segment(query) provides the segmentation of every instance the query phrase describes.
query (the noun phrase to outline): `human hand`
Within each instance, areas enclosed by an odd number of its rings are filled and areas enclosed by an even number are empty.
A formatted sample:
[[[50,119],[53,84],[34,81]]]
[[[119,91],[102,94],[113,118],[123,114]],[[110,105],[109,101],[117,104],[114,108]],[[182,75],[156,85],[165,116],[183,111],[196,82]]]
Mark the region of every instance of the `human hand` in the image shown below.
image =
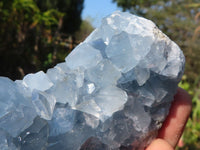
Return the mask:
[[[179,88],[176,95],[175,95],[173,103],[168,116],[167,117],[158,133],[158,137],[145,149],[148,150],[174,150],[181,136],[184,129],[185,125],[187,121],[192,108],[192,105],[190,97],[187,92],[180,88]]]

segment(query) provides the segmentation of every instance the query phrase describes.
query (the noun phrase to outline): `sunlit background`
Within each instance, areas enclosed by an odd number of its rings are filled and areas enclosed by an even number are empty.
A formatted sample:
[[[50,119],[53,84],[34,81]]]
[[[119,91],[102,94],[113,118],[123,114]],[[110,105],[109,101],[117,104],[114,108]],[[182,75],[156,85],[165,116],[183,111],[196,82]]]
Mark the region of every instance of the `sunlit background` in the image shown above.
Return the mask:
[[[0,0],[0,76],[6,76],[14,80],[18,79],[22,79],[25,74],[36,72],[40,70],[45,70],[60,62],[63,62],[65,58],[75,46],[85,39],[94,29],[94,28],[99,26],[102,18],[117,10],[130,12],[150,19],[156,23],[158,27],[181,47],[186,57],[186,63],[185,74],[180,84],[179,85],[190,93],[193,103],[193,109],[181,140],[176,149],[183,150],[200,150],[200,1],[198,0],[141,0]]]

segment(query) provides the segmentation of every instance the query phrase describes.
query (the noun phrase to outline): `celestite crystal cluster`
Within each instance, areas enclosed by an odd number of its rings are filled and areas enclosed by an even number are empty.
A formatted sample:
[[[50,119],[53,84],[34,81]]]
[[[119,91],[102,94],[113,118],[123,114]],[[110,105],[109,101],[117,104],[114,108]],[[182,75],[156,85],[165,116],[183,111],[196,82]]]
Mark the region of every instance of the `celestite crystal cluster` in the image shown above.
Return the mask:
[[[157,131],[161,126],[168,112],[179,82],[183,73],[185,60],[182,52],[179,47],[158,29],[152,21],[127,13],[115,12],[102,20],[102,25],[98,28],[82,43],[75,48],[66,58],[66,62],[58,64],[53,68],[49,69],[46,74],[41,71],[34,74],[29,74],[25,76],[23,80],[17,80],[14,82],[5,77],[0,77],[0,148],[3,150],[65,150],[106,150],[129,149],[142,150],[156,137]]]

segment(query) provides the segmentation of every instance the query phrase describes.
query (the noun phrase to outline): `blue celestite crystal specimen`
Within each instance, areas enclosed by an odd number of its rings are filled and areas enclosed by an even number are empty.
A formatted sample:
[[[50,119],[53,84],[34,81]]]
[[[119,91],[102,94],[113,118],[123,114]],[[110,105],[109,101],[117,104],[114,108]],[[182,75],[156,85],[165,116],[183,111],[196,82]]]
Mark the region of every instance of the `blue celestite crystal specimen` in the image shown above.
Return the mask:
[[[66,58],[66,62],[58,64],[53,68],[49,69],[46,74],[41,71],[34,74],[29,74],[25,76],[23,80],[18,80],[14,82],[9,79],[4,77],[0,77],[0,147],[4,150],[29,150],[33,149],[62,150],[106,150],[129,149],[142,150],[156,137],[157,131],[161,126],[168,112],[179,82],[183,73],[185,60],[182,52],[179,47],[157,28],[152,21],[127,13],[115,12],[102,20],[102,25],[93,32],[86,40],[75,48]]]

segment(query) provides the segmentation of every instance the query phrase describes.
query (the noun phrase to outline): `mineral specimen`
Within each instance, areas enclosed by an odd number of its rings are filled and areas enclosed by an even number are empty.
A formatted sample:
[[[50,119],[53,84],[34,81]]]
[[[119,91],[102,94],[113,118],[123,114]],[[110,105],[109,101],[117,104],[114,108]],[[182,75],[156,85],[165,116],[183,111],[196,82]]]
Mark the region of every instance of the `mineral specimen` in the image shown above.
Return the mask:
[[[98,28],[82,43],[75,48],[66,58],[66,62],[58,64],[53,68],[49,69],[46,74],[41,71],[34,74],[29,74],[25,76],[23,80],[18,80],[14,82],[9,79],[4,77],[0,77],[0,147],[4,150],[13,150],[17,149],[26,150],[36,149],[61,150],[105,150],[128,149],[142,150],[156,137],[157,131],[161,126],[168,112],[179,82],[183,73],[185,60],[182,52],[179,47],[157,28],[154,23],[148,20],[128,13],[115,12],[102,20],[102,25]]]

